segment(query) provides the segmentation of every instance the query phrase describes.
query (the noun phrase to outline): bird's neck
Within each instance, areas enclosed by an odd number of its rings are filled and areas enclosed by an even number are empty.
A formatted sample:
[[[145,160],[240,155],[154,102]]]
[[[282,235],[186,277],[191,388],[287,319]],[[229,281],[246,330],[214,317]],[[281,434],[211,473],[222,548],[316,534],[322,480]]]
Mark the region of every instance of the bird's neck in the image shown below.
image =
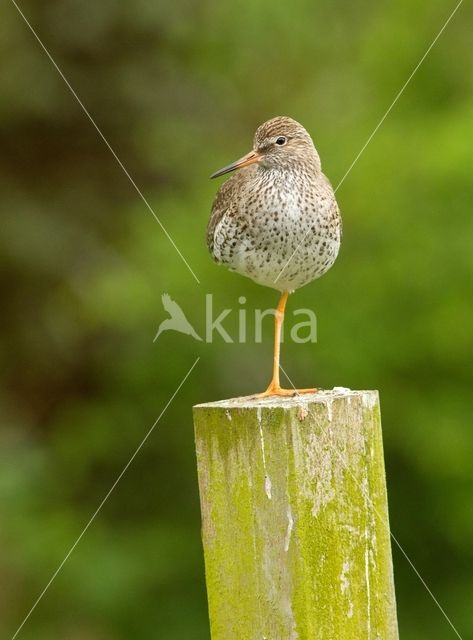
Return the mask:
[[[311,158],[306,158],[300,161],[293,161],[285,163],[280,163],[272,165],[264,165],[262,162],[257,168],[257,172],[260,178],[264,180],[271,180],[278,183],[285,183],[292,180],[305,181],[311,181],[321,174],[321,164],[318,155]]]

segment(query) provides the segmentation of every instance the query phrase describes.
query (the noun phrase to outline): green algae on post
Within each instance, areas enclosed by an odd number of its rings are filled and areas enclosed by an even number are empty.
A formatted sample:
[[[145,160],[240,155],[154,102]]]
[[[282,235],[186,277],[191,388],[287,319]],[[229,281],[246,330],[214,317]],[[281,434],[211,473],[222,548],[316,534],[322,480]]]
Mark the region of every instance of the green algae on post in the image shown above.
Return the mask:
[[[202,531],[212,640],[398,640],[379,404],[377,391],[336,390],[292,398],[236,399],[194,406],[194,418],[202,517]]]

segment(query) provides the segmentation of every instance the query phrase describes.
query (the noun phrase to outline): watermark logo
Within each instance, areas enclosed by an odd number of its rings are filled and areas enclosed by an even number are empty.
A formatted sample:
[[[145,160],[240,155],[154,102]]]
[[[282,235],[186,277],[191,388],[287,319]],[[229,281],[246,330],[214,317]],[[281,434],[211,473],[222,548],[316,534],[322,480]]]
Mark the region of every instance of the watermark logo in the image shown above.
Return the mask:
[[[204,319],[205,329],[204,339],[202,338],[189,321],[179,304],[171,298],[170,294],[162,294],[162,301],[164,309],[168,315],[160,324],[154,342],[163,333],[171,330],[191,336],[196,340],[211,343],[217,338],[227,343],[237,342],[241,344],[249,342],[261,343],[263,334],[263,322],[266,318],[275,316],[276,312],[275,308],[263,309],[248,309],[244,306],[247,299],[243,296],[238,297],[238,308],[226,308],[220,311],[215,310],[213,294],[205,294],[205,315]],[[310,342],[317,343],[317,319],[313,310],[305,308],[297,308],[286,312],[281,339],[284,340],[284,326],[289,333],[291,341],[300,344]],[[233,331],[229,329],[227,321],[232,321]],[[226,321],[227,326],[223,326]]]
[[[163,320],[159,326],[158,330],[153,342],[155,342],[162,333],[170,330],[175,331],[189,335],[198,341],[202,341],[202,339],[197,333],[186,317],[182,309],[177,302],[172,299],[169,294],[164,293],[161,298],[163,306],[169,317]]]

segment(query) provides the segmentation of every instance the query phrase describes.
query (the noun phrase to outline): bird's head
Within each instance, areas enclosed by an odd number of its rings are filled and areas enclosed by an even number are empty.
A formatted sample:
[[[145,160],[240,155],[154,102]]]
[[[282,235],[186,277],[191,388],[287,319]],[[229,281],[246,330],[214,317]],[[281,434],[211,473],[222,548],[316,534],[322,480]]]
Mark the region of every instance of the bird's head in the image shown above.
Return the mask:
[[[279,116],[267,121],[258,127],[254,137],[253,149],[243,157],[212,174],[211,179],[244,167],[257,163],[263,168],[272,169],[290,169],[299,165],[310,164],[311,169],[320,170],[320,159],[309,134],[303,126],[291,118],[283,116]]]

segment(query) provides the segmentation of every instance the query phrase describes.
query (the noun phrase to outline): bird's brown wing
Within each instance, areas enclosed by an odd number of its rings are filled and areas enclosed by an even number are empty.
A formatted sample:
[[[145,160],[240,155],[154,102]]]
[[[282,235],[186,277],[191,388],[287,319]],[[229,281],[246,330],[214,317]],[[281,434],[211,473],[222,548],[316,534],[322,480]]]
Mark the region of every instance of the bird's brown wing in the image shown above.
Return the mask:
[[[214,259],[218,262],[219,260],[215,250],[215,234],[217,226],[226,214],[232,215],[232,211],[235,206],[234,192],[236,187],[237,179],[237,174],[224,182],[217,193],[213,203],[207,229],[207,246]]]
[[[331,183],[329,179],[322,173],[322,178],[325,183],[325,190],[330,196],[329,203],[330,201],[328,216],[329,222],[336,226],[338,225],[340,236],[340,240],[342,239],[343,231],[343,225],[340,210],[337,202],[335,196],[335,192]]]

